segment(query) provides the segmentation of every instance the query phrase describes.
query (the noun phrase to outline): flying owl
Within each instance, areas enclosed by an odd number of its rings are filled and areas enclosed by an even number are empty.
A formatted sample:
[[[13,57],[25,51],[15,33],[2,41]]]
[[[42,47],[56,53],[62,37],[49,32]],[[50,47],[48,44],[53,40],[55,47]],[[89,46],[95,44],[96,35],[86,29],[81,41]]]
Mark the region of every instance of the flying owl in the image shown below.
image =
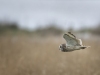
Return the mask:
[[[62,44],[59,46],[59,50],[61,50],[63,52],[68,52],[76,50],[84,49],[89,47],[91,46],[83,46],[82,43],[81,39],[77,39],[75,35],[74,35],[70,32],[69,32],[63,35],[64,40],[65,39],[67,43],[66,44]]]

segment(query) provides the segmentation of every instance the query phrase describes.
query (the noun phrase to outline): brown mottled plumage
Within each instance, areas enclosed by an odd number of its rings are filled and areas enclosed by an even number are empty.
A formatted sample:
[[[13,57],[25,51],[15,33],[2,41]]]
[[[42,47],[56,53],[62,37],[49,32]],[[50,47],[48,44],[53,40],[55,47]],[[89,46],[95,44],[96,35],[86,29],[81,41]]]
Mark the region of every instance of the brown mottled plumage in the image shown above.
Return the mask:
[[[70,32],[67,32],[70,34],[76,38],[77,37]]]

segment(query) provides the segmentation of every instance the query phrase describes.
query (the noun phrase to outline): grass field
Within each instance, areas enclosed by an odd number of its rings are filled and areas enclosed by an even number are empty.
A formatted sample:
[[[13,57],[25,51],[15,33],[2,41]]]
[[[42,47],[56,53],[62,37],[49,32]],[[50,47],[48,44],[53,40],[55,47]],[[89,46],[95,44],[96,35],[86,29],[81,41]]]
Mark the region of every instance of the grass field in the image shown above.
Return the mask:
[[[89,45],[92,47],[84,50],[79,50],[71,52],[63,52],[59,51],[59,50],[58,46],[62,43],[66,42],[65,41],[62,37],[53,37],[45,38],[47,37],[41,38],[22,36],[0,36],[0,75],[100,75],[100,40],[83,40],[83,42],[85,45]]]

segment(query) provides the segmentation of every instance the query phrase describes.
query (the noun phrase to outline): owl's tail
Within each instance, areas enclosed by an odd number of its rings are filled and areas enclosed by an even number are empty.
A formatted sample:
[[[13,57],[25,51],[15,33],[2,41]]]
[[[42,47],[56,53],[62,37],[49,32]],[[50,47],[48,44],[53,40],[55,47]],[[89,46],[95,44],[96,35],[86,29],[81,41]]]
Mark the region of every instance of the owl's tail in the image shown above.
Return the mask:
[[[82,46],[81,49],[89,48],[91,46]]]

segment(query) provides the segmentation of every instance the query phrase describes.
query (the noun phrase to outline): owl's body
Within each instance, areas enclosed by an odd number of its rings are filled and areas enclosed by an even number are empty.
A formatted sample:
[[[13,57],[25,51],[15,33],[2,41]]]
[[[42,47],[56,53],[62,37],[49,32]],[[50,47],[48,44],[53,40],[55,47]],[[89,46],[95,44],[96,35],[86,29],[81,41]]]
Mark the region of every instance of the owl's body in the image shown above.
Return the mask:
[[[61,44],[60,47],[59,47],[62,52],[68,52],[76,50],[84,49],[90,46],[83,46],[82,43],[81,39],[77,39],[75,35],[74,35],[70,32],[69,32],[65,34],[64,33],[63,37],[66,41],[68,43],[64,44]]]

